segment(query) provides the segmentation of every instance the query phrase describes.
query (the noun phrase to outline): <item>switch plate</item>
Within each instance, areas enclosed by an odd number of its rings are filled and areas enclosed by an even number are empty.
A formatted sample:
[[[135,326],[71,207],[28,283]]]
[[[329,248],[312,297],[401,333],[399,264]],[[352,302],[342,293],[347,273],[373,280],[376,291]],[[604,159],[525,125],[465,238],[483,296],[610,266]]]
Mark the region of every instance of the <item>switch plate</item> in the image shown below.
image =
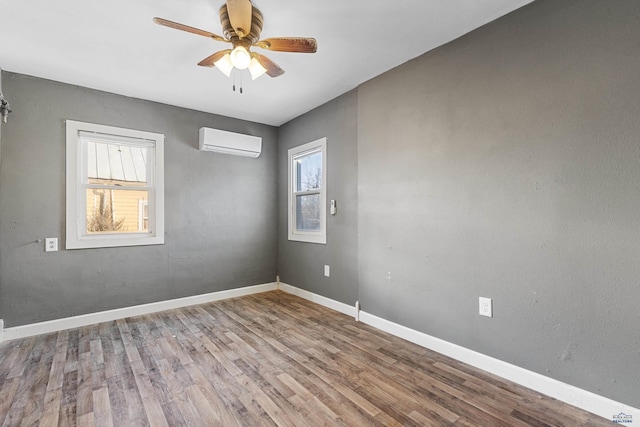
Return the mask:
[[[336,200],[331,200],[330,203],[330,214],[332,215],[336,215],[337,211],[337,207]]]
[[[45,238],[45,250],[46,252],[53,251],[58,251],[58,238]]]
[[[492,299],[491,298],[479,297],[479,314],[483,316],[489,317],[493,317],[492,303]]]
[[[328,265],[324,265],[324,276],[329,277],[330,277],[330,266]]]

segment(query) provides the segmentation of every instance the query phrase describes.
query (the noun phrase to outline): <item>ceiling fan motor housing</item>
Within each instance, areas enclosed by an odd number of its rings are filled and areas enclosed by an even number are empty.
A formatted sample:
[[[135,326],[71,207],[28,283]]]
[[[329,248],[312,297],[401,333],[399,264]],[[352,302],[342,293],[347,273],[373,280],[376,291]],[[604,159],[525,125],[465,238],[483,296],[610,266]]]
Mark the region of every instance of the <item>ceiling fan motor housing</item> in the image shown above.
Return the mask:
[[[236,32],[232,26],[229,17],[227,6],[226,2],[220,7],[219,15],[224,37],[233,42],[236,47],[236,40],[246,41],[248,43],[242,45],[247,48],[259,41],[260,36],[263,26],[263,16],[259,9],[252,5],[252,11],[251,28],[249,32],[246,36],[241,38]]]

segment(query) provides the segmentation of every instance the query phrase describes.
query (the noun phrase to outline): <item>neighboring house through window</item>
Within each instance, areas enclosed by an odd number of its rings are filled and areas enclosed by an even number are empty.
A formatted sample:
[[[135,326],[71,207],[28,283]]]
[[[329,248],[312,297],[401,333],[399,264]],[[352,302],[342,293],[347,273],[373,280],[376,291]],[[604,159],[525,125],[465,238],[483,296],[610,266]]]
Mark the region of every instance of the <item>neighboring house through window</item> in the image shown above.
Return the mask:
[[[326,137],[315,141],[288,150],[288,180],[289,184],[288,197],[288,240],[326,244]]]
[[[163,151],[164,135],[160,134],[66,120],[67,178],[67,220],[66,249],[72,249],[157,244],[164,244],[164,208]]]
[[[139,211],[138,214],[138,231],[144,231],[148,230],[148,200],[144,199],[139,199],[138,204]]]

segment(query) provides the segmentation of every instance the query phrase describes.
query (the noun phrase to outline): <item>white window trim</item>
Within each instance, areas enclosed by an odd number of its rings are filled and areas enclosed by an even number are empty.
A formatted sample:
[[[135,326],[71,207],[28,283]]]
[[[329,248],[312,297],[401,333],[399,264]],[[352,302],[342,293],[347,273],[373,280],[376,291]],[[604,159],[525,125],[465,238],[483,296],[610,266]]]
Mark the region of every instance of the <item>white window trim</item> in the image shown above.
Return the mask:
[[[327,240],[326,238],[327,224],[326,219],[327,207],[326,203],[327,181],[327,138],[323,138],[292,148],[288,150],[288,240],[321,244],[326,244]],[[319,150],[322,152],[322,185],[320,191],[320,231],[301,231],[296,229],[295,221],[296,217],[296,205],[294,199],[293,160],[300,155]]]
[[[78,249],[129,246],[164,244],[164,135],[156,133],[67,120],[66,125],[66,236],[65,249]],[[154,207],[153,212],[149,211],[149,234],[137,232],[117,234],[85,235],[84,230],[86,223],[86,207],[80,211],[79,206],[86,206],[86,194],[82,186],[81,179],[84,166],[82,145],[80,141],[80,132],[89,132],[112,136],[139,139],[152,142],[154,146],[154,154],[152,162],[148,165],[153,176],[153,180],[149,193],[150,206]]]

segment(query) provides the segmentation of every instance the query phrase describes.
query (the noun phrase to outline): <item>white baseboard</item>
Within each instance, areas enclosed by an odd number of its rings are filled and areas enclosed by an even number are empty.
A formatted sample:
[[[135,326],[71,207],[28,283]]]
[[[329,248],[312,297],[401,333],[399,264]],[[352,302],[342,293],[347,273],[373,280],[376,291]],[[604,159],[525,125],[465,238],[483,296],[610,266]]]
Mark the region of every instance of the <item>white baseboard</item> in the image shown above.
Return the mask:
[[[423,333],[381,318],[363,311],[359,311],[359,318],[362,322],[421,346],[498,376],[564,402],[618,423],[631,426],[640,424],[640,409],[635,408],[531,371]],[[284,291],[343,313],[350,316],[355,316],[356,311],[355,307],[288,285],[280,283],[280,288]]]
[[[69,329],[135,316],[143,315],[161,311],[216,301],[269,291],[277,289],[277,282],[251,286],[181,298],[140,305],[87,314],[14,327],[0,330],[0,342]]]
[[[283,291],[292,294],[326,307],[350,316],[355,317],[356,313],[355,307],[339,302],[305,290],[280,282],[278,287]]]

